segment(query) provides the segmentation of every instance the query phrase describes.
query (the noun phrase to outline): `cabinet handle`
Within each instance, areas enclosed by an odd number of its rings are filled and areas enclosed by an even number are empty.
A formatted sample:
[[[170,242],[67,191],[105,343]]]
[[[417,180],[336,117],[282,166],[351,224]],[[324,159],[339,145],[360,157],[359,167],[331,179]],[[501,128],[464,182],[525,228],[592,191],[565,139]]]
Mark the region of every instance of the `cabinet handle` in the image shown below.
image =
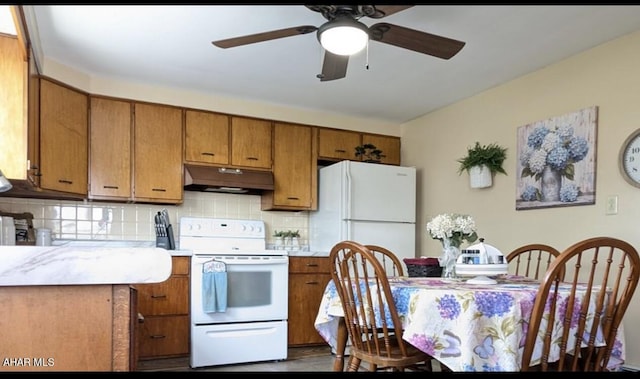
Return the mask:
[[[151,335],[150,338],[154,339],[158,339],[165,338],[167,337],[164,335]]]
[[[311,263],[307,263],[306,266],[309,267],[317,267],[318,265],[319,264]]]
[[[340,153],[346,153],[346,151],[341,149],[336,149],[335,152]]]
[[[154,299],[160,299],[165,298],[168,296],[166,295],[162,294],[164,295],[151,295],[151,298]]]
[[[74,183],[73,182],[73,181],[62,179],[58,180],[59,183],[70,184]]]
[[[304,283],[307,284],[311,284],[316,285],[319,283],[316,281],[311,281],[309,282]]]
[[[287,197],[288,200],[299,200],[299,198],[297,197]]]
[[[248,157],[245,159],[250,160],[258,161],[259,159],[255,157]]]
[[[201,153],[201,155],[210,156],[215,156],[215,154],[213,153],[208,152],[205,152]]]
[[[116,186],[103,186],[103,188],[108,189],[117,189],[120,187]]]
[[[153,188],[152,191],[161,192],[166,192],[166,189],[160,188]]]

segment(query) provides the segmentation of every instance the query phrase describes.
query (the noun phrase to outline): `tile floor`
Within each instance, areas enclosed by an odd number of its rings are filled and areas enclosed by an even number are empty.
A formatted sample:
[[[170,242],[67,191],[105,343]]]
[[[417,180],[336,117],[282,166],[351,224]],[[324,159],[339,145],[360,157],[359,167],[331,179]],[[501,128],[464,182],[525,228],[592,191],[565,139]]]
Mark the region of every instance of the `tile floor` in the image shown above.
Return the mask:
[[[311,346],[309,347],[303,347],[289,348],[287,360],[281,361],[270,361],[228,365],[202,367],[193,369],[189,365],[189,358],[175,358],[140,361],[138,362],[137,371],[144,372],[256,372],[329,372],[333,371],[334,356],[328,346]],[[433,371],[437,372],[441,370],[438,362],[433,360]],[[366,364],[361,366],[359,371],[367,371]],[[348,358],[345,359],[345,366]]]
[[[176,372],[180,371],[185,372],[281,372],[285,371],[314,372],[331,372],[333,367],[334,356],[328,346],[320,346],[318,347],[311,347],[289,348],[287,360],[281,361],[270,361],[228,365],[193,368],[189,367],[189,358],[175,358],[141,361],[138,362],[137,371],[165,371]]]

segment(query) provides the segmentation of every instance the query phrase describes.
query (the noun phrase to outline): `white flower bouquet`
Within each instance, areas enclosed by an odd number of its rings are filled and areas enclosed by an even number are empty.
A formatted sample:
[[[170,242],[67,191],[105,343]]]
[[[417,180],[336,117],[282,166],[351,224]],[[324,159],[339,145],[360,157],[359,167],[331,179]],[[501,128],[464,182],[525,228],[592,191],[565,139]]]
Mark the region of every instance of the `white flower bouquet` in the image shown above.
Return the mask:
[[[453,213],[445,213],[436,216],[428,222],[426,228],[432,238],[439,240],[444,244],[447,239],[452,246],[459,248],[463,241],[471,243],[477,240],[477,236],[475,220],[469,215]]]

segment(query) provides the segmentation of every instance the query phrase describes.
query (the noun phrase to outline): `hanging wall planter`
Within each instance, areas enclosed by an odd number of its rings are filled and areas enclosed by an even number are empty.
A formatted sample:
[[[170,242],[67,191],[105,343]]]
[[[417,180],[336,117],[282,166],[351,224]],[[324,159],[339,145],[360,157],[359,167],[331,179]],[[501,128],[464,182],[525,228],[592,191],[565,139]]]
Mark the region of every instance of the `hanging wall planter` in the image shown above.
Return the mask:
[[[506,157],[506,149],[494,143],[483,146],[477,141],[473,148],[468,148],[466,156],[457,160],[460,165],[458,173],[461,174],[466,170],[469,174],[471,188],[484,188],[492,186],[492,180],[493,176],[496,172],[507,174],[502,165]]]
[[[472,167],[468,170],[469,174],[470,184],[471,188],[484,188],[492,186],[492,174],[489,168],[485,163],[481,165],[477,165]]]

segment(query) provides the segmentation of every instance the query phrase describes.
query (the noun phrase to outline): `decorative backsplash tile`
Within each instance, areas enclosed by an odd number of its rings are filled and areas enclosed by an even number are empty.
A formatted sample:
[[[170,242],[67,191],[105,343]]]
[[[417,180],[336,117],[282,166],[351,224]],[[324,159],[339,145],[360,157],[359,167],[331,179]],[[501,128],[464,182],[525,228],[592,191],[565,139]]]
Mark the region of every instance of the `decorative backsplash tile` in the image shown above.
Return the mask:
[[[267,227],[266,233],[268,246],[275,243],[272,236],[274,230],[300,230],[302,245],[308,245],[308,212],[261,211],[260,196],[197,192],[185,192],[183,204],[177,206],[150,204],[127,204],[92,201],[67,201],[0,197],[0,210],[13,213],[30,212],[34,217],[33,222],[34,228],[51,228],[54,239],[79,240],[108,240],[155,241],[154,215],[164,207],[168,210],[173,227],[178,239],[179,221],[182,216],[264,220]]]

